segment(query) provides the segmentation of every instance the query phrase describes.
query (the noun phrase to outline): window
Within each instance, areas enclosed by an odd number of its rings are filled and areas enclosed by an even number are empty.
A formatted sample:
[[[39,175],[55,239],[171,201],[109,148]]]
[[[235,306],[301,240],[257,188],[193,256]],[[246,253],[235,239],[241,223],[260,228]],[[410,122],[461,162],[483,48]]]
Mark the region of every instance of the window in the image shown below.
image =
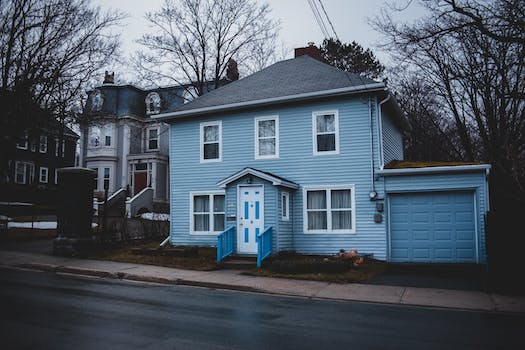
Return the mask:
[[[91,111],[100,111],[102,107],[104,100],[102,95],[100,91],[96,90],[91,93]]]
[[[304,231],[307,233],[355,233],[355,214],[354,185],[338,186],[308,188],[303,191],[304,200]]]
[[[224,192],[208,192],[206,193],[197,192],[193,193],[190,193],[190,205],[191,211],[190,215],[191,231],[192,234],[215,234],[224,231],[225,223],[225,197]]]
[[[289,212],[289,193],[287,192],[282,192],[281,195],[281,219],[284,221],[288,221],[290,217]]]
[[[192,101],[198,96],[198,92],[196,88],[192,86],[188,86],[184,91],[182,95],[183,103],[187,103]]]
[[[40,153],[46,153],[47,151],[47,136],[40,136],[40,144],[39,149]]]
[[[98,168],[90,168],[95,171],[94,184],[94,190],[98,190]]]
[[[19,161],[15,162],[15,183],[22,184],[29,184],[33,182],[34,180],[34,166],[32,163],[26,162],[17,162]]]
[[[338,111],[328,111],[326,112],[314,112],[312,121],[313,133],[313,151],[314,155],[329,154],[339,154],[339,138],[338,115]]]
[[[55,176],[55,184],[58,184],[58,172],[56,168],[54,172]]]
[[[104,186],[103,188],[105,189],[109,189],[110,181],[110,168],[104,168],[104,176],[103,180]]]
[[[161,104],[161,100],[160,95],[156,92],[152,92],[147,95],[147,96],[145,100],[147,114],[157,114],[160,112]]]
[[[16,146],[18,149],[22,149],[27,150],[28,148],[28,135],[26,131],[23,136],[20,137],[16,145]]]
[[[39,177],[39,182],[42,183],[48,183],[48,168],[46,167],[42,167],[40,168]]]
[[[277,116],[273,116],[271,117],[263,117],[255,118],[255,158],[260,159],[279,158],[279,125]]]
[[[106,126],[105,124],[104,131],[105,137],[105,141],[104,145],[107,146],[111,146],[112,124],[108,124]]]
[[[222,140],[222,123],[219,121],[216,122],[202,123],[200,125],[200,131],[201,145],[200,150],[201,158],[201,162],[222,161],[222,152],[221,148]]]
[[[147,149],[150,150],[157,150],[158,148],[159,129],[157,128],[152,128],[147,130]]]
[[[30,143],[31,143],[31,150],[32,152],[36,152],[37,144],[38,143],[36,139],[32,139]]]

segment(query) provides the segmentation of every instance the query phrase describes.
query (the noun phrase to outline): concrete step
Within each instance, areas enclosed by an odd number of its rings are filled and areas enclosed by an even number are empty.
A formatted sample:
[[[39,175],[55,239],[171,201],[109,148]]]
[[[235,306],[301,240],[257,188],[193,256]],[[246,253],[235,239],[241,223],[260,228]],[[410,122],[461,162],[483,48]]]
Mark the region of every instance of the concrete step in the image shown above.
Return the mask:
[[[221,262],[220,267],[224,269],[246,270],[251,269],[257,267],[257,258],[252,256],[234,256],[225,259]]]

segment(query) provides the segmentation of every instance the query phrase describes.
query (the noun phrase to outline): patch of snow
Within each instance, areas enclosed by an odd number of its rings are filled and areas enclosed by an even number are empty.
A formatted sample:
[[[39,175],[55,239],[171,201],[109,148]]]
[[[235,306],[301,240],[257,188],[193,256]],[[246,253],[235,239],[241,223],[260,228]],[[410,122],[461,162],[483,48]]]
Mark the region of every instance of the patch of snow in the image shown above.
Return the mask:
[[[143,219],[159,221],[169,221],[170,217],[169,214],[161,213],[153,213],[149,212],[151,213],[144,213],[139,216]]]
[[[19,202],[0,202],[0,205],[17,206],[33,206],[35,205],[31,203]]]

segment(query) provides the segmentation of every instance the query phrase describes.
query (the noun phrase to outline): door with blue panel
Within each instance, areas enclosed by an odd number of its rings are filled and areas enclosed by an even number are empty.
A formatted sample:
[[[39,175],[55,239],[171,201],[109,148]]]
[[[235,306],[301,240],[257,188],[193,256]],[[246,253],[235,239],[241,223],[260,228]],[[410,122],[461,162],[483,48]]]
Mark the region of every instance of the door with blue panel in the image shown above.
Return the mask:
[[[458,262],[473,263],[477,261],[476,227],[475,223],[474,192],[452,191],[438,192],[395,194],[389,196],[390,213],[389,217],[390,223],[390,262],[415,262],[454,263]]]
[[[263,231],[264,223],[264,189],[262,185],[253,185],[251,186],[239,186],[238,189],[239,193],[238,210],[237,245],[237,249],[238,253],[249,254],[257,254],[257,235]]]

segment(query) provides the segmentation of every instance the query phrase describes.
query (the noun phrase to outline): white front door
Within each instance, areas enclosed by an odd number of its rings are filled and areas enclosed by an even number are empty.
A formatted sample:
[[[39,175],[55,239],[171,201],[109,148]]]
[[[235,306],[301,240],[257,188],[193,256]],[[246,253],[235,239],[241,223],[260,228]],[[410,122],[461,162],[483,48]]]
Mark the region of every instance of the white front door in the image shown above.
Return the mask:
[[[262,185],[251,185],[249,186],[239,186],[238,189],[239,192],[238,211],[237,244],[237,252],[245,254],[257,254],[257,235],[263,231],[264,225],[264,189]]]

